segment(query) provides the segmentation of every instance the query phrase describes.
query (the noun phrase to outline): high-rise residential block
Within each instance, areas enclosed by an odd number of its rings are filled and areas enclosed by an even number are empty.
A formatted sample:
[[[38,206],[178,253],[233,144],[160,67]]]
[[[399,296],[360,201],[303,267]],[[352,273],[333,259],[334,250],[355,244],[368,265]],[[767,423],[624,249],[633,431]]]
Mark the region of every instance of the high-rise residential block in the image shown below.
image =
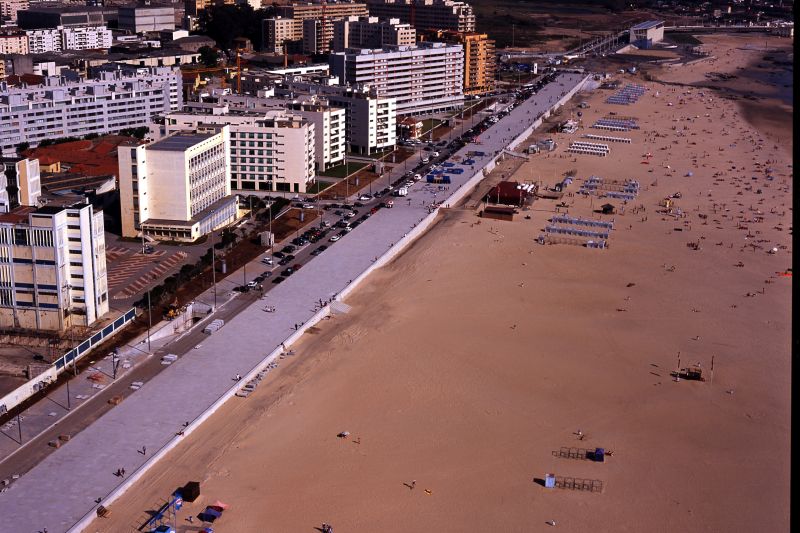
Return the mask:
[[[464,54],[462,45],[431,42],[423,42],[416,46],[386,47],[382,49],[354,49],[341,53],[332,54],[329,59],[331,74],[339,76],[342,83],[374,87],[378,96],[397,99],[397,115],[409,115],[442,111],[462,106],[464,101],[463,86]]]
[[[226,225],[236,220],[238,209],[238,198],[231,195],[230,134],[227,125],[213,130],[180,131],[154,142],[132,146],[118,146],[120,199],[123,237],[147,236],[160,240],[192,242],[215,229]]]

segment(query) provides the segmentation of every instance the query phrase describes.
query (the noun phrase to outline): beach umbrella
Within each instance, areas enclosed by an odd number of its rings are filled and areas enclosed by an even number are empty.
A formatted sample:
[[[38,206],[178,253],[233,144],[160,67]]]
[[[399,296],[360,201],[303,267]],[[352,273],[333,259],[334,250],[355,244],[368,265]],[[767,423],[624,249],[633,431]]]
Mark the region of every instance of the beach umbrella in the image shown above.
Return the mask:
[[[693,172],[691,171],[689,171],[686,173],[686,177],[693,177]]]

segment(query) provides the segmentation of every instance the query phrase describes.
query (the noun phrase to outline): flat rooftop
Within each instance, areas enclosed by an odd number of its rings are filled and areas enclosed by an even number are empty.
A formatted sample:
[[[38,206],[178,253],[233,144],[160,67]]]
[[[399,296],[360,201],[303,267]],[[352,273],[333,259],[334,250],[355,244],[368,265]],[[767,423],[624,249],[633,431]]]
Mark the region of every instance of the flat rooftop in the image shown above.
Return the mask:
[[[648,21],[642,22],[636,25],[631,28],[633,30],[644,30],[651,29],[664,24],[664,21],[658,21],[652,20],[654,21]]]
[[[216,134],[210,133],[206,134],[200,133],[180,133],[180,132],[149,145],[148,150],[175,151],[183,151],[211,137]]]

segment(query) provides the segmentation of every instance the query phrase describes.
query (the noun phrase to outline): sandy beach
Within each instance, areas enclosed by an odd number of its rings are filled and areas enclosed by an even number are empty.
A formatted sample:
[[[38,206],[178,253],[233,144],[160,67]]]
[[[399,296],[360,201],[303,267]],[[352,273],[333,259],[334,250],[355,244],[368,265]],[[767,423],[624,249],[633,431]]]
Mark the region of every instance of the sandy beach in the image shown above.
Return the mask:
[[[91,532],[135,531],[172,491],[190,480],[201,481],[201,498],[181,510],[178,532],[199,530],[184,518],[219,500],[230,506],[213,531],[313,531],[326,521],[339,533],[355,531],[539,531],[552,521],[565,531],[785,531],[789,529],[791,274],[792,196],[791,129],[744,120],[739,104],[708,90],[647,82],[648,92],[633,106],[605,104],[612,91],[599,90],[575,99],[588,102],[578,134],[555,134],[558,150],[533,157],[516,171],[514,179],[552,185],[569,169],[578,173],[565,198],[568,214],[616,222],[606,251],[567,245],[540,245],[535,240],[554,213],[556,201],[539,200],[509,223],[479,218],[473,209],[445,209],[440,223],[347,300],[352,311],[321,323],[247,400],[230,401],[111,507],[110,516],[94,521]],[[635,117],[642,129],[611,134],[633,138],[633,144],[612,144],[610,157],[565,154],[564,147],[584,133],[607,134],[587,127],[610,112]],[[640,181],[642,193],[611,216],[593,212],[606,200],[573,194],[588,175]],[[743,53],[684,73],[675,68],[659,74],[666,82],[689,83],[707,71],[730,72],[752,59]],[[603,481],[601,494],[546,488],[533,481],[548,474]],[[612,450],[603,464],[559,457],[561,447]],[[682,366],[699,364],[708,378],[714,357],[713,383],[671,379],[680,356]],[[660,200],[680,192],[678,218],[658,213]]]

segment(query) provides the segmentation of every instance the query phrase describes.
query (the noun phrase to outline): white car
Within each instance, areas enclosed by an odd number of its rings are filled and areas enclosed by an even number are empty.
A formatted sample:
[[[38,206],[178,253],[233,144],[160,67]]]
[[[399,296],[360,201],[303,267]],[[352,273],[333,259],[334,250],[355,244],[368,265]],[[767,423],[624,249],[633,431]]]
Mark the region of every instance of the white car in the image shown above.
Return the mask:
[[[364,194],[365,195],[361,195],[359,198],[360,201],[367,201],[371,199],[372,198],[370,195]]]
[[[432,156],[434,157],[438,157],[440,155],[438,151],[434,151],[433,153],[432,151]]]
[[[322,226],[325,227],[329,227],[331,226],[331,222],[326,220],[322,222]]]
[[[314,209],[314,206],[310,204],[306,203],[304,203],[303,205],[302,203],[302,208],[305,209]]]
[[[418,181],[422,179],[422,177],[421,175],[417,173],[418,174],[414,174],[413,179],[414,181]]]
[[[335,242],[338,241],[341,237],[338,235],[334,235],[329,238],[330,243],[331,242]]]
[[[425,156],[427,157],[423,157],[421,161],[422,161],[423,164],[428,163],[430,161],[429,157]]]
[[[267,265],[273,265],[273,260],[269,257],[265,257],[263,258],[262,258],[261,262]]]

